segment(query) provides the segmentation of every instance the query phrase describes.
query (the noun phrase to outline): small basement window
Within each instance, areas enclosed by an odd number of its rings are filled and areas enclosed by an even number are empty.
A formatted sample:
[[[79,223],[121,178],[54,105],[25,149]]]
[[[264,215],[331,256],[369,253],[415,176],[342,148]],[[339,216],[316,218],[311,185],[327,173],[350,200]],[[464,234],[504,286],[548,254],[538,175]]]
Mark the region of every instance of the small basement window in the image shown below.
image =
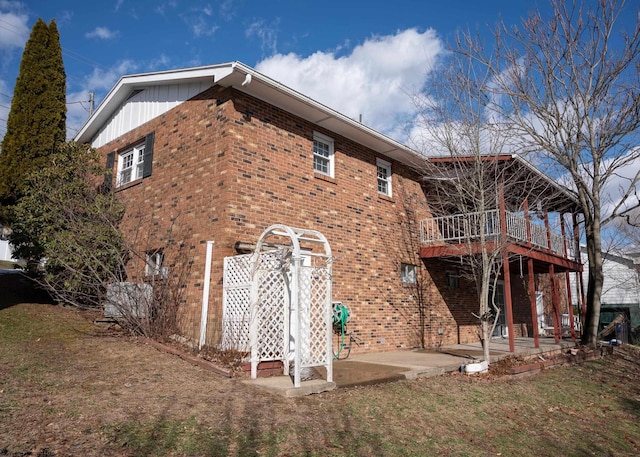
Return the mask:
[[[161,274],[166,277],[166,268],[163,267],[164,258],[164,254],[162,249],[158,249],[151,251],[147,252],[146,257],[146,261],[145,274],[148,276],[156,276]]]
[[[447,287],[454,289],[460,288],[459,287],[459,276],[455,273],[450,271],[446,273],[446,283]]]
[[[417,269],[416,265],[403,263],[401,265],[401,279],[403,283],[410,284],[416,284],[417,280]]]

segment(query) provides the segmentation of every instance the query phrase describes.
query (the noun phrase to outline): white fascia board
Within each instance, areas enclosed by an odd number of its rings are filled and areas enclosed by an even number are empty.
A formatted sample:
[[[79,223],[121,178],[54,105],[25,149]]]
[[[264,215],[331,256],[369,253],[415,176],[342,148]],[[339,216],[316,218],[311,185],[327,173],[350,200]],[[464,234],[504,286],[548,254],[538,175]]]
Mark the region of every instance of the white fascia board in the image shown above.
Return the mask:
[[[90,143],[101,127],[129,96],[132,90],[140,88],[171,83],[177,84],[188,81],[211,80],[212,84],[218,80],[224,78],[233,72],[233,64],[227,63],[226,64],[198,67],[149,73],[145,73],[122,76],[115,85],[107,94],[93,114],[83,125],[75,136],[74,141],[81,143]]]
[[[94,113],[76,134],[74,141],[81,143],[89,143],[102,126],[127,98],[133,89],[169,83],[178,83],[211,78],[211,82],[225,87],[232,87],[264,101],[361,144],[381,154],[410,166],[418,166],[425,159],[421,154],[397,141],[318,102],[296,91],[238,61],[224,64],[123,76],[107,95]]]
[[[262,74],[240,62],[233,62],[233,66],[237,73],[225,81],[219,81],[220,85],[232,86],[236,89],[263,100],[286,111],[290,112],[326,129],[346,137],[390,158],[404,163],[411,166],[417,166],[425,159],[418,152],[391,138],[324,105],[285,85]],[[246,74],[251,76],[251,81],[243,85],[246,80]]]

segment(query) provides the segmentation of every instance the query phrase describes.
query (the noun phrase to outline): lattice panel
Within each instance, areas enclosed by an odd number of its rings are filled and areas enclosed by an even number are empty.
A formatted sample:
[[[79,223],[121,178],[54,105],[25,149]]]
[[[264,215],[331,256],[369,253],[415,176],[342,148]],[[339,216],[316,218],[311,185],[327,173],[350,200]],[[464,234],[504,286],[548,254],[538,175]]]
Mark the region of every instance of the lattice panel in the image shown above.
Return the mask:
[[[308,367],[326,364],[332,356],[327,345],[327,320],[329,316],[327,309],[329,298],[330,275],[325,267],[302,267],[300,273],[299,289],[300,297],[301,353],[301,367]]]
[[[285,275],[279,270],[257,270],[255,279],[257,283],[257,326],[258,330],[257,345],[257,352],[260,360],[282,360],[286,357],[285,338],[285,313],[288,308],[288,301],[285,296],[288,292]]]
[[[256,270],[266,270],[289,271],[291,256],[291,250],[287,248],[283,248],[277,250],[260,253],[257,264]]]
[[[231,257],[226,257],[224,260],[225,275],[223,285],[226,286],[242,284],[251,284],[251,254],[244,254]]]
[[[224,350],[232,349],[247,353],[250,349],[249,331],[250,317],[250,297],[252,280],[251,275],[251,254],[229,257],[225,257],[224,262],[222,339],[219,347]]]
[[[331,301],[331,268],[330,257],[314,252],[301,253],[298,244],[273,250],[261,251],[264,234],[258,242],[255,254],[226,258],[224,265],[223,329],[222,348],[232,348],[251,353],[252,378],[256,378],[259,361],[282,360],[285,365],[285,374],[289,374],[289,361],[294,360],[294,385],[299,388],[301,379],[300,367],[326,366],[328,381],[332,380],[332,357],[330,339]],[[316,232],[275,225],[265,232],[281,237],[285,231],[287,235],[309,242],[324,243],[325,252],[330,252],[326,239]],[[292,262],[294,249],[297,257],[301,255],[301,262]],[[292,283],[294,276],[298,279],[297,284]],[[291,295],[296,288],[299,293]]]

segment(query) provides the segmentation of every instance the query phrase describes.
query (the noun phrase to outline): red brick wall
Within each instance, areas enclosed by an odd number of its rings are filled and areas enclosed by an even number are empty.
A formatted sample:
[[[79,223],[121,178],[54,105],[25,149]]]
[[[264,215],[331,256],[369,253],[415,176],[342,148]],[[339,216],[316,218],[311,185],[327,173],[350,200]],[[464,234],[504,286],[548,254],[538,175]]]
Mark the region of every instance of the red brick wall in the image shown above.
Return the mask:
[[[153,172],[150,177],[118,189],[117,194],[129,205],[123,228],[130,238],[146,239],[151,248],[164,247],[171,274],[181,269],[176,246],[183,244],[191,265],[185,291],[181,324],[183,333],[194,340],[199,336],[206,240],[214,240],[207,344],[217,344],[221,331],[223,257],[233,255],[235,242],[255,243],[266,227],[275,223],[318,230],[328,238],[333,254],[333,300],[346,303],[353,312],[348,326],[363,343],[353,351],[376,351],[420,346],[423,338],[426,347],[478,340],[472,311],[476,305],[465,283],[453,291],[444,286],[444,270],[433,263],[425,266],[418,258],[417,220],[429,215],[427,203],[415,173],[403,165],[342,137],[272,106],[234,90],[215,87],[100,148],[104,154],[134,145],[151,131],[155,131]],[[335,179],[328,179],[313,173],[313,131],[321,132],[335,140]],[[392,199],[377,193],[376,157],[392,162]],[[419,265],[418,286],[409,286],[401,282],[399,265],[403,262]]]

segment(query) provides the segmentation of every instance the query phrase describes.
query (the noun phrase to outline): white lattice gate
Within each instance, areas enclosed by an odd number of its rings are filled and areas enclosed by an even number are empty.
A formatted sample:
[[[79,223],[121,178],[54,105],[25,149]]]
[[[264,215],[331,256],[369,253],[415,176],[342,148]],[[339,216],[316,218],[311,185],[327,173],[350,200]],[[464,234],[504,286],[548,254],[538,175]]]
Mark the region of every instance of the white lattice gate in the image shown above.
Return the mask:
[[[231,349],[250,353],[251,294],[253,279],[266,283],[273,282],[274,286],[278,284],[276,280],[282,271],[289,277],[290,273],[279,259],[286,255],[286,250],[275,250],[264,253],[257,258],[257,265],[253,265],[254,254],[246,254],[224,258],[223,295],[223,314],[222,337],[219,349]],[[285,287],[272,287],[261,291],[261,294],[265,294],[270,296],[269,300],[283,299],[288,304],[288,297],[285,293]],[[270,281],[263,275],[271,270],[274,279]],[[284,320],[284,310],[281,316],[270,316],[279,322]],[[269,316],[261,316],[263,320],[268,320]]]
[[[250,302],[252,278],[251,273],[251,261],[252,255],[247,254],[224,258],[223,295],[223,310],[222,333],[220,348],[224,350],[236,350],[242,352],[250,352],[249,330],[250,318]]]
[[[326,366],[327,381],[332,382],[332,364],[331,335],[332,317],[331,294],[331,255],[328,242],[319,232],[276,225],[268,228],[259,239],[254,254],[225,258],[223,321],[223,335],[221,345],[224,349],[251,350],[252,377],[256,378],[258,362],[279,360],[283,362],[285,374],[289,374],[289,363],[294,362],[294,386],[300,387],[300,373],[302,369],[317,366]]]

